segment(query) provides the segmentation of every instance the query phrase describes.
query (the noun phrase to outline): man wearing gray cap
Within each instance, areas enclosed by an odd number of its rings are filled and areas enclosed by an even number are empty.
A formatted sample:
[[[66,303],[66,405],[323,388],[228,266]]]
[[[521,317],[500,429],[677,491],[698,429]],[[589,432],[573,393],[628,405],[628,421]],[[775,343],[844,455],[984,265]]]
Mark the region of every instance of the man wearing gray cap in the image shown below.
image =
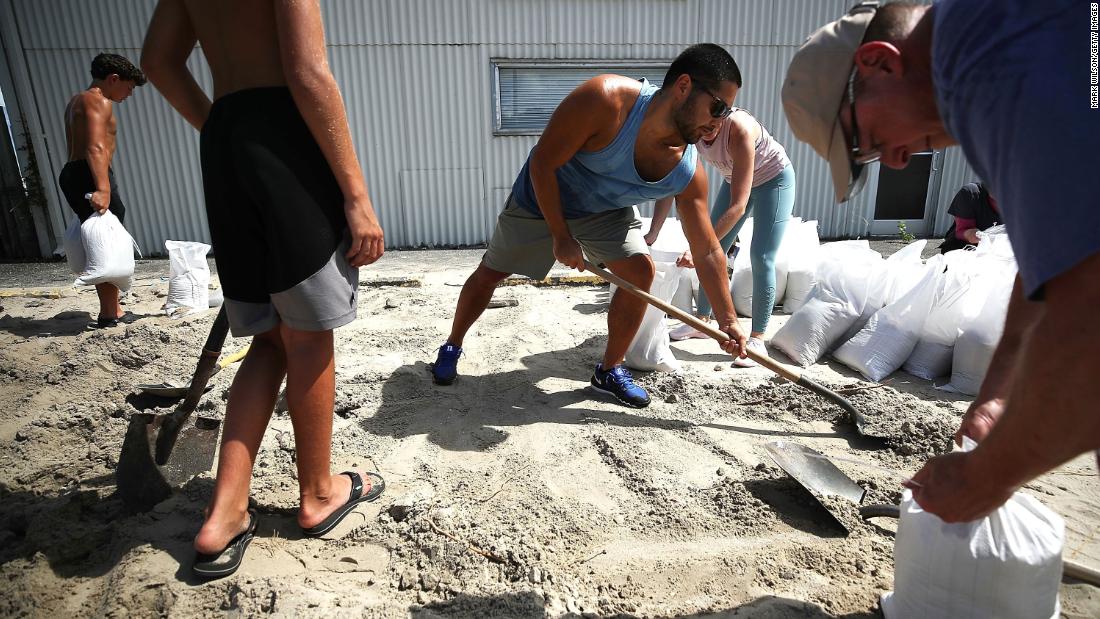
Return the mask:
[[[981,389],[958,432],[982,442],[973,451],[934,457],[913,478],[914,497],[923,508],[949,522],[972,521],[1000,507],[1022,484],[1100,445],[1100,417],[1097,413],[1095,387],[1100,371],[1100,322],[1094,318],[1100,295],[1100,180],[1095,170],[1100,144],[1100,114],[1090,93],[1090,35],[1095,34],[1095,4],[1078,0],[945,0],[932,6],[901,3],[860,2],[841,18],[814,32],[792,60],[782,89],[783,104],[793,132],[829,162],[837,201],[842,203],[860,190],[869,164],[877,160],[892,168],[903,168],[913,153],[960,143],[971,165],[999,198],[1019,266],[1004,332]]]

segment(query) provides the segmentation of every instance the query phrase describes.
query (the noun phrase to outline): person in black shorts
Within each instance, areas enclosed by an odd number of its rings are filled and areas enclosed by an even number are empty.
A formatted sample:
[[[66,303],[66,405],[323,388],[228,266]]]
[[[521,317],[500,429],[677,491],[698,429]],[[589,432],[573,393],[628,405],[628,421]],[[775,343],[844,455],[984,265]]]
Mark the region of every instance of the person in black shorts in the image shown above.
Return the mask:
[[[96,183],[86,158],[67,162],[59,175],[58,181],[66,201],[81,223],[97,212],[92,206],[91,200],[86,196],[96,191]],[[119,192],[113,169],[108,168],[109,191],[108,210],[124,223],[126,209]]]
[[[102,53],[96,56],[91,63],[92,82],[87,89],[72,97],[65,111],[65,123],[68,160],[59,175],[58,182],[67,202],[82,224],[95,213],[109,210],[124,223],[125,211],[111,165],[116,146],[117,120],[114,114],[113,104],[127,99],[135,88],[147,82],[143,72],[127,59],[119,55]],[[96,284],[100,305],[96,327],[116,326],[123,313],[119,300],[119,290],[112,283]]]
[[[257,513],[249,508],[250,474],[284,377],[294,436],[300,503],[297,520],[304,536],[322,536],[334,528],[358,504],[376,499],[386,486],[378,474],[365,471],[331,472],[331,442],[335,388],[334,329],[355,319],[359,267],[373,262],[383,254],[384,241],[352,142],[340,91],[328,66],[318,0],[283,2],[240,0],[232,2],[192,2],[160,0],[150,23],[143,52],[143,67],[168,101],[201,133],[200,142],[205,198],[212,240],[231,330],[236,337],[253,336],[251,348],[233,382],[227,405],[216,481],[205,520],[194,541],[194,574],[206,578],[227,576],[236,570],[256,529]],[[185,65],[198,42],[213,75],[214,99],[212,104]]]

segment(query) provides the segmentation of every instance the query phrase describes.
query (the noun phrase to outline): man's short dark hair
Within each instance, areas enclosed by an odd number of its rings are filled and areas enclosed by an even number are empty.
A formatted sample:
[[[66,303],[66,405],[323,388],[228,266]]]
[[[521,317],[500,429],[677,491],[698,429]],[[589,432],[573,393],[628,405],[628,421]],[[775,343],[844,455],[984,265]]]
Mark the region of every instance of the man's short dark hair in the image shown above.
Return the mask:
[[[91,74],[93,78],[101,80],[105,79],[112,74],[117,74],[121,80],[133,81],[137,86],[142,86],[146,83],[147,79],[144,73],[128,59],[120,55],[108,53],[100,53],[93,60],[91,64]]]
[[[715,44],[705,43],[691,46],[684,50],[672,63],[665,76],[662,87],[671,86],[682,74],[687,74],[707,87],[716,89],[722,81],[729,81],[735,83],[738,87],[742,87],[742,78],[739,68],[731,55],[723,48]]]
[[[928,6],[910,2],[904,2],[900,1],[887,3],[878,8],[869,24],[864,36],[863,43],[882,41],[893,43],[906,39],[912,30],[911,25],[914,14]]]

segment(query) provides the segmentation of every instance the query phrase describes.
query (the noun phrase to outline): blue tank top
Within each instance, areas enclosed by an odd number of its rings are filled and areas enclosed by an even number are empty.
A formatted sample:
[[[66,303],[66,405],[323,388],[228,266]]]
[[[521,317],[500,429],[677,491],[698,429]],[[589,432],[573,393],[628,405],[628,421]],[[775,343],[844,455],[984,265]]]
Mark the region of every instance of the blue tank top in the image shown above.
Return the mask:
[[[620,131],[609,145],[598,151],[591,152],[579,151],[556,172],[564,218],[570,219],[631,206],[644,202],[679,194],[685,189],[696,171],[697,153],[694,145],[687,145],[679,163],[663,178],[654,182],[647,182],[639,176],[634,164],[634,150],[639,130],[647,108],[658,89],[643,78],[640,93]],[[533,147],[512,188],[513,198],[520,206],[533,213],[540,214],[530,176],[529,169]]]

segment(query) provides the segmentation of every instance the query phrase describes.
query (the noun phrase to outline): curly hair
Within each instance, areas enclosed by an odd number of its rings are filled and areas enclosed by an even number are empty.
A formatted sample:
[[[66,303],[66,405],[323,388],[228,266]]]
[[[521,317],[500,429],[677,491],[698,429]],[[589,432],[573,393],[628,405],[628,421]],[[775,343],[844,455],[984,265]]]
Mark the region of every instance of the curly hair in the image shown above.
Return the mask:
[[[91,74],[93,78],[102,80],[115,73],[123,80],[132,81],[138,86],[143,86],[147,81],[145,74],[128,59],[120,55],[108,53],[99,53],[91,62]]]

